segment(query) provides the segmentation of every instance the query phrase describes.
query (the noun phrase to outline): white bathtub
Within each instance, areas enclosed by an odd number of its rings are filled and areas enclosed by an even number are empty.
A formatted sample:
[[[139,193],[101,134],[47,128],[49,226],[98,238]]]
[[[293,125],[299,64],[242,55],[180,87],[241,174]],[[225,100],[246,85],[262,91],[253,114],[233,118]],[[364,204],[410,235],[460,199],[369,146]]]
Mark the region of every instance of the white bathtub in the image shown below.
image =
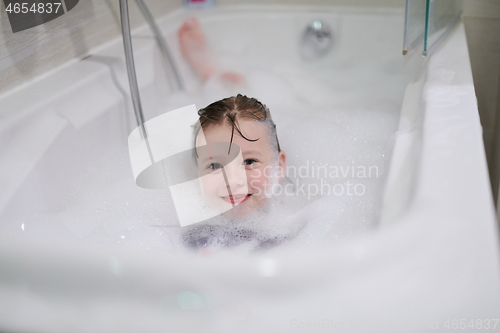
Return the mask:
[[[295,66],[317,72],[329,64],[334,68],[370,62],[381,65],[376,69],[403,84],[394,91],[401,115],[392,153],[386,160],[389,172],[384,171],[383,188],[378,188],[380,200],[369,227],[322,246],[283,246],[266,253],[243,256],[227,251],[208,257],[167,251],[170,245],[149,245],[147,236],[160,237],[167,221],[172,205],[159,200],[157,192],[136,188],[127,164],[126,139],[134,124],[120,39],[91,52],[92,57],[71,63],[0,98],[0,327],[1,331],[102,332],[116,331],[207,332],[275,332],[321,330],[334,331],[421,331],[434,330],[447,331],[457,325],[495,325],[500,309],[500,276],[498,238],[463,24],[459,24],[442,46],[419,68],[418,60],[403,68],[401,52],[403,13],[397,10],[297,7],[229,7],[197,12],[217,55],[231,68],[234,54],[247,53],[252,67],[284,72]],[[134,48],[146,119],[168,110],[171,101],[160,55],[146,26],[134,33]],[[333,26],[337,43],[329,56],[317,63],[301,64],[296,44],[305,24],[318,17]],[[101,211],[74,216],[68,203],[79,191],[83,179],[102,184],[102,188],[111,188],[112,173],[124,173],[130,183],[111,192],[87,192],[87,206]],[[108,204],[123,202],[134,206],[135,196],[152,203],[151,207],[136,207],[130,220],[148,222],[141,224],[122,219],[100,224],[94,217],[114,213]],[[175,28],[191,13],[177,12],[160,21],[176,56]],[[199,83],[183,61],[179,62],[189,90],[197,90]],[[349,90],[357,84],[347,82]],[[387,79],[382,76],[373,83]]]

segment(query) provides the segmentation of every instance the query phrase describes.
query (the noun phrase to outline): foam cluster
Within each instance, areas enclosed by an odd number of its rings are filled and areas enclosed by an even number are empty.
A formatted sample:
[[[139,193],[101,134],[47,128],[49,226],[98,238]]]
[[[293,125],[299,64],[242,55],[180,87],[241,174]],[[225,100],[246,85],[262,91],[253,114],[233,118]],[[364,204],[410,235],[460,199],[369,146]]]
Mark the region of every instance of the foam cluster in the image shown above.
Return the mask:
[[[364,232],[377,224],[383,182],[386,173],[401,102],[404,78],[396,77],[382,84],[372,78],[381,76],[375,64],[366,64],[358,69],[332,69],[318,71],[314,76],[306,71],[295,70],[282,74],[255,71],[245,73],[246,83],[237,89],[233,86],[228,87],[215,78],[197,91],[158,96],[145,101],[145,110],[156,110],[149,118],[180,107],[194,103],[200,108],[222,98],[241,93],[258,99],[269,107],[276,125],[281,148],[287,154],[290,171],[283,187],[292,191],[294,195],[279,194],[271,198],[266,206],[245,217],[236,219],[222,216],[184,228],[179,227],[173,203],[168,190],[145,190],[136,186],[131,173],[126,147],[110,147],[111,152],[95,158],[91,165],[102,165],[81,172],[75,186],[65,202],[53,209],[40,209],[35,212],[19,211],[7,216],[3,226],[12,225],[26,233],[58,235],[87,242],[139,246],[169,252],[205,248],[233,248],[245,246],[251,249],[269,248],[293,239],[297,245],[311,245],[335,241],[343,235]],[[331,191],[325,194],[315,189],[325,189],[328,185]],[[308,169],[308,174],[297,172]],[[371,166],[372,175],[367,173]]]

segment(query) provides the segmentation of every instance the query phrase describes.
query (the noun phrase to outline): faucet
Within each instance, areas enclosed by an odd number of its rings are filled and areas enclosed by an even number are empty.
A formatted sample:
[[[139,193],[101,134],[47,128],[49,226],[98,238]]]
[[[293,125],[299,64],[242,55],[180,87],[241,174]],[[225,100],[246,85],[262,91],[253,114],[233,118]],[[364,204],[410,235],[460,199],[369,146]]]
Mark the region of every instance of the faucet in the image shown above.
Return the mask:
[[[301,43],[301,49],[300,49],[302,57],[307,60],[311,60],[319,58],[325,55],[332,48],[333,44],[333,35],[330,28],[328,24],[319,20],[315,20],[308,25],[303,35]]]

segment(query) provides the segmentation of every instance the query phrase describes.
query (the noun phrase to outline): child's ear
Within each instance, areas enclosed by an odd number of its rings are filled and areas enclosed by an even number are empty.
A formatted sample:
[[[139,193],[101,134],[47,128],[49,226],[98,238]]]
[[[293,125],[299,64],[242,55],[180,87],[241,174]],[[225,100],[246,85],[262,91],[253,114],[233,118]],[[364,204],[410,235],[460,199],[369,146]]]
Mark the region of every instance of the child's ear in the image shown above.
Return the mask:
[[[286,152],[285,154],[282,150],[281,152],[279,152],[278,162],[279,162],[280,173],[279,182],[283,181],[286,175]]]

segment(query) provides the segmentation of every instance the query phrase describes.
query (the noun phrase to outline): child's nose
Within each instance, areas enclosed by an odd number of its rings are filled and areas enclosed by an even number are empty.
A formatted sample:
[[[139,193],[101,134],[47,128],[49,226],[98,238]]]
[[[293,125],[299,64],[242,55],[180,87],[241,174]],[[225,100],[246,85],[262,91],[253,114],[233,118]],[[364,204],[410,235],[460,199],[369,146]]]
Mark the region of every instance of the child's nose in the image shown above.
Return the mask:
[[[241,187],[246,184],[247,181],[245,168],[240,166],[237,166],[233,167],[225,168],[228,184],[231,187]]]

